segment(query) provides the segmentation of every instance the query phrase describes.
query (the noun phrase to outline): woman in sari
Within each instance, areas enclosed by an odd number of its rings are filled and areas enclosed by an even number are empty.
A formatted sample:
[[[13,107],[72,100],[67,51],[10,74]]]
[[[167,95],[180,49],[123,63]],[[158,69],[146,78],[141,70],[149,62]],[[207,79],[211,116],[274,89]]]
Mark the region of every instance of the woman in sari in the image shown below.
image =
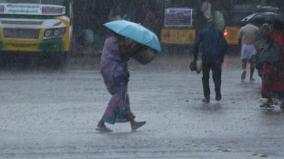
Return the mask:
[[[102,53],[101,60],[101,72],[103,79],[108,91],[112,96],[110,100],[103,116],[97,125],[97,131],[104,132],[111,132],[112,130],[107,127],[104,123],[114,124],[118,122],[130,122],[131,129],[134,131],[142,126],[147,122],[139,122],[135,121],[135,115],[131,112],[130,107],[128,92],[127,90],[129,78],[129,74],[127,62],[132,55],[144,48],[143,46],[136,43],[126,44],[124,37],[115,34],[106,39]]]
[[[284,106],[284,48],[284,39],[283,34],[280,30],[282,29],[275,25],[272,31],[267,34],[267,42],[268,46],[267,49],[273,50],[268,52],[271,54],[267,58],[270,59],[263,63],[261,67],[262,87],[261,93],[264,98],[267,98],[267,102],[262,105],[262,107],[270,107],[273,103],[273,98],[276,98],[281,100],[281,102],[280,106],[283,110]]]

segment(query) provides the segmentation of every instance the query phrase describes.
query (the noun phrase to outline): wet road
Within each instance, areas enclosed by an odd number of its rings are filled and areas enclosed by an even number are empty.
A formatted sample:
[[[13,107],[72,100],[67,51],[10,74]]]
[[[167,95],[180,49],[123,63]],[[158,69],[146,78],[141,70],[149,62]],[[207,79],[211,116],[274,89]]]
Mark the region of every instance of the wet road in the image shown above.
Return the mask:
[[[146,120],[147,124],[137,132],[132,133],[128,124],[118,124],[110,127],[115,131],[109,134],[100,134],[95,131],[96,123],[100,118],[110,97],[106,90],[98,70],[98,60],[88,60],[82,65],[80,60],[73,62],[69,67],[62,71],[30,70],[1,70],[0,75],[0,159],[6,159],[106,159],[113,158],[118,159],[133,158],[158,159],[201,158],[220,159],[244,159],[265,158],[280,159],[284,158],[284,113],[278,109],[274,111],[264,111],[259,108],[261,101],[259,90],[260,82],[258,78],[255,83],[246,82],[240,83],[240,65],[237,58],[230,58],[225,61],[223,73],[223,101],[219,102],[212,100],[211,104],[202,104],[201,75],[188,70],[188,57],[170,56],[172,57],[160,57],[150,65],[142,66],[132,61],[130,65],[131,79],[129,85],[129,89],[132,109],[138,120]],[[214,91],[211,98],[214,99]]]

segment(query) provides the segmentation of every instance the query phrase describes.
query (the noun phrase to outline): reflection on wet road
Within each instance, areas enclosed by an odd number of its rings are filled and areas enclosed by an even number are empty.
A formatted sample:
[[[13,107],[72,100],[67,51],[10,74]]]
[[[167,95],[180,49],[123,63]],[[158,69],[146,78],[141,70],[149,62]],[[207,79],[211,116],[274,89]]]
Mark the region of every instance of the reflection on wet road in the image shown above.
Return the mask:
[[[284,114],[281,110],[267,111],[259,109],[261,99],[259,93],[260,79],[253,83],[248,82],[240,83],[240,66],[238,58],[228,58],[224,66],[222,89],[223,93],[223,101],[217,102],[213,100],[209,105],[201,103],[202,95],[201,75],[188,71],[188,64],[190,60],[186,57],[171,56],[169,57],[161,57],[149,65],[143,66],[131,61],[130,66],[131,79],[129,85],[129,89],[132,109],[138,120],[146,120],[147,124],[137,132],[131,133],[129,124],[119,124],[111,126],[115,132],[108,134],[100,134],[95,131],[96,123],[100,118],[110,97],[106,90],[99,72],[98,60],[90,60],[84,65],[77,62],[62,71],[25,70],[18,71],[12,70],[1,70],[0,75],[0,154],[0,158],[10,159],[27,158],[56,158],[60,159],[75,158],[81,159],[92,158],[162,158],[195,158],[238,159],[267,157],[268,158],[283,158],[284,130]],[[211,81],[212,99],[214,99],[213,83]]]

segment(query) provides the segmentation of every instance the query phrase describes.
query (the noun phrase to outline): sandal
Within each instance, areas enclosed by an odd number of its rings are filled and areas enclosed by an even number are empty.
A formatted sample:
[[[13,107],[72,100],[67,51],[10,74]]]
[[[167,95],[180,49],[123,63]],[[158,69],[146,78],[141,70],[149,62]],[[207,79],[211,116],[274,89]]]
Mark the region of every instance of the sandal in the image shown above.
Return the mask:
[[[274,108],[271,104],[272,103],[264,103],[260,105],[261,108],[265,108],[269,109]]]
[[[107,133],[112,132],[112,130],[104,125],[98,125],[96,129],[96,131],[98,131],[102,133]]]
[[[135,121],[131,123],[131,127],[132,131],[135,131],[139,128],[146,124],[146,121],[138,122]]]

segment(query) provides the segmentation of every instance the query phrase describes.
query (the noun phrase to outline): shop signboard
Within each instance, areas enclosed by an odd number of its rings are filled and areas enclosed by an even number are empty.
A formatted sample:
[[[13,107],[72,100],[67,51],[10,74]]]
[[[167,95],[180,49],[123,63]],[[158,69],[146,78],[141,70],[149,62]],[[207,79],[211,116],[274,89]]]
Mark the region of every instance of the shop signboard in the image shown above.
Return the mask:
[[[164,23],[164,27],[191,27],[192,25],[192,9],[190,8],[166,8],[165,10]]]

